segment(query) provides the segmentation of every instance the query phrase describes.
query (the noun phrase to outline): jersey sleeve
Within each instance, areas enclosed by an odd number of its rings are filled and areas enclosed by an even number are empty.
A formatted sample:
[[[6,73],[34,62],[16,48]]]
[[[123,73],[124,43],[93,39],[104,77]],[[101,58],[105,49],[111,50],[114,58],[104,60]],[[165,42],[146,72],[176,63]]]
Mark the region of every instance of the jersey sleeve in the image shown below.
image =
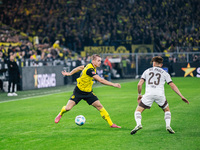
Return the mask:
[[[166,74],[166,81],[168,84],[172,82],[171,76],[167,73]]]
[[[90,76],[91,77],[92,77],[97,74],[96,73],[94,70],[94,69],[91,68],[87,70],[86,74]]]
[[[144,71],[141,77],[142,80],[143,78],[146,82],[146,72],[148,71]]]

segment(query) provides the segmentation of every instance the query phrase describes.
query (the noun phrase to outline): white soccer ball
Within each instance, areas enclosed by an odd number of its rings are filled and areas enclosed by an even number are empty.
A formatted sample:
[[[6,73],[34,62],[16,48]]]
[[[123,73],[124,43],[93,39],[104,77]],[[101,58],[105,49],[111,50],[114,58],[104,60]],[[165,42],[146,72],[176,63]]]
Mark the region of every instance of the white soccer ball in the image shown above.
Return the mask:
[[[85,124],[86,119],[85,118],[83,115],[78,115],[77,117],[76,115],[75,122],[76,124],[80,126]]]

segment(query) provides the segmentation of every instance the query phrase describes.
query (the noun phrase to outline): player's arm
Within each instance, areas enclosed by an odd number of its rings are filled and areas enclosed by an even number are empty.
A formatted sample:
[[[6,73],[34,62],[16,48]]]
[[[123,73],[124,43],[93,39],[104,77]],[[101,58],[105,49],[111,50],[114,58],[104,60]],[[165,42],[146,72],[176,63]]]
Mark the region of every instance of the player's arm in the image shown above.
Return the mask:
[[[141,78],[139,82],[138,83],[138,87],[137,85],[138,91],[138,98],[137,99],[138,103],[139,103],[142,97],[141,93],[142,91],[142,85],[144,84],[145,80]]]
[[[172,82],[169,83],[169,84],[172,89],[179,95],[184,102],[189,104],[189,102],[181,93],[176,85]]]
[[[97,74],[93,76],[94,79],[101,83],[105,85],[113,86],[114,87],[121,88],[121,85],[118,83],[113,83],[102,78],[98,75]]]
[[[76,73],[77,72],[78,72],[84,69],[84,64],[83,66],[79,66],[75,68],[70,72],[66,72],[65,70],[61,72],[62,74],[62,75],[66,76],[70,76]]]

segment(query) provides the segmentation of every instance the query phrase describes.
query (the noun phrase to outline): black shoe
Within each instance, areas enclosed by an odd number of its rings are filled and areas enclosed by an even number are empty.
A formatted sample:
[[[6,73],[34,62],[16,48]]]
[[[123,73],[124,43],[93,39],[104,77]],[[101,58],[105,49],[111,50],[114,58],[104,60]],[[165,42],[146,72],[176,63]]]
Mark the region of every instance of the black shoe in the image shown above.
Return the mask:
[[[130,134],[132,135],[136,133],[138,130],[142,129],[142,125],[139,125],[137,126],[132,130]]]

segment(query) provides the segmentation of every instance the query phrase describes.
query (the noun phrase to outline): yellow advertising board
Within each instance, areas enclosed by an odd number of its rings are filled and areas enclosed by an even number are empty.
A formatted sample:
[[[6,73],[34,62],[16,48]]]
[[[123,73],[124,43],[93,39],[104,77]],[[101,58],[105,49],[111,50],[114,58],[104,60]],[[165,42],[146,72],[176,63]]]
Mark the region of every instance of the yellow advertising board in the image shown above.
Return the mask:
[[[151,44],[147,45],[149,44],[145,44],[143,45],[133,45],[131,46],[132,52],[133,53],[149,53],[153,52],[153,45]]]
[[[130,53],[130,51],[124,46],[118,46],[116,49],[115,46],[85,46],[84,49],[85,54],[84,53],[80,53],[83,55],[87,54],[91,55],[94,54],[111,53]]]
[[[0,42],[0,46],[3,46],[1,45],[8,47],[11,45],[12,46],[21,46],[21,43],[9,43],[5,42],[4,44],[4,42]]]

